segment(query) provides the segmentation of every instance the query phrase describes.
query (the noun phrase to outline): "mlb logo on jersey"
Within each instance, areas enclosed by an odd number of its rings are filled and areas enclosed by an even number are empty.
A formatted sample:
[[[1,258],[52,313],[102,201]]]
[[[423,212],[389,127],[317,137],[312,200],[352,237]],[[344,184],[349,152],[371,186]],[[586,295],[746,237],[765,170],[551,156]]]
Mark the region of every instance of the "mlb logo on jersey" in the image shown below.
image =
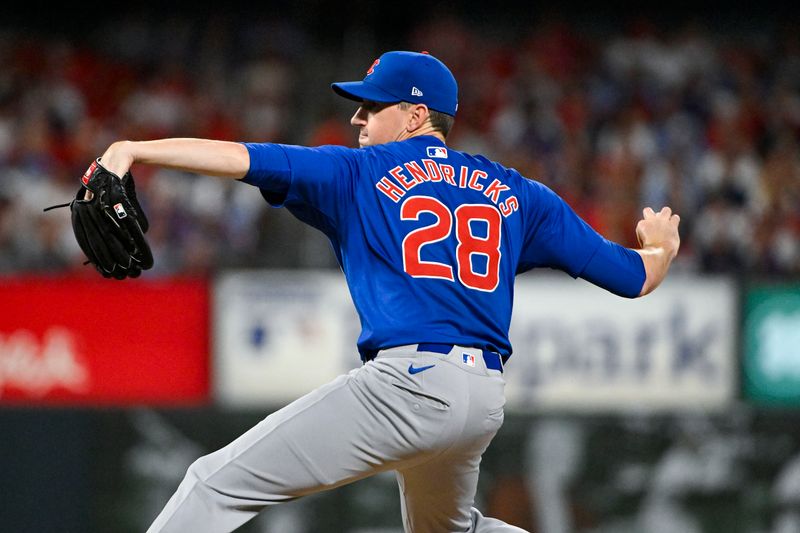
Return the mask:
[[[467,365],[467,366],[474,367],[475,365],[475,356],[465,352],[462,352],[462,357],[463,363]]]
[[[448,158],[447,149],[443,147],[430,146],[426,148],[428,157],[435,158]]]

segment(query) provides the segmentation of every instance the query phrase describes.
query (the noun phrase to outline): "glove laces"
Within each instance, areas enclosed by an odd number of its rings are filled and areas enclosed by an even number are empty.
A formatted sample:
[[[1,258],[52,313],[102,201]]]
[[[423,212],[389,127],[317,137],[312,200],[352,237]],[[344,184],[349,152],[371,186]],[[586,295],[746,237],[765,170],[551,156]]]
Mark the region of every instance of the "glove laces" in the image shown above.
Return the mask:
[[[43,209],[43,213],[53,209],[60,208],[68,207],[73,203],[71,202],[67,202],[69,203],[54,205]]]

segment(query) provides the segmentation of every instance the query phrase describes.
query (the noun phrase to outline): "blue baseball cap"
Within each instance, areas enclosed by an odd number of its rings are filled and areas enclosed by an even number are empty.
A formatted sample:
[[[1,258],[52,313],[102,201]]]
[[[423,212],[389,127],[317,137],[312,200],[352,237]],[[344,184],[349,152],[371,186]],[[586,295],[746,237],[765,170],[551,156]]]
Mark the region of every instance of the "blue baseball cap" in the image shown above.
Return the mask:
[[[337,94],[354,101],[369,100],[384,103],[391,103],[403,101],[424,104],[430,109],[455,116],[458,104],[458,89],[456,80],[446,65],[426,52],[393,51],[385,53],[375,60],[362,81],[332,83],[331,87]]]

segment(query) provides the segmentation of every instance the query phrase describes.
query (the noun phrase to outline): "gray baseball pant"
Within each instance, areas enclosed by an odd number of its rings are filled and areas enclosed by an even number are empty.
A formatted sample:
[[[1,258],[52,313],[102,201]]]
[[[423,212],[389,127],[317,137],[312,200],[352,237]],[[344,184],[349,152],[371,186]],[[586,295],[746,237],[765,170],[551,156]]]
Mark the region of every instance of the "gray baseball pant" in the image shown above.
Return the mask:
[[[473,507],[481,456],[503,422],[504,382],[501,371],[487,369],[480,350],[455,346],[448,355],[417,351],[417,344],[380,351],[375,359],[319,388],[275,412],[227,446],[195,461],[188,469],[185,478],[147,532],[205,533],[233,531],[268,506],[344,485],[386,470],[396,470],[401,495],[403,522],[407,533],[477,532],[482,533],[524,532],[523,530],[483,516]],[[410,369],[436,365],[412,374]]]

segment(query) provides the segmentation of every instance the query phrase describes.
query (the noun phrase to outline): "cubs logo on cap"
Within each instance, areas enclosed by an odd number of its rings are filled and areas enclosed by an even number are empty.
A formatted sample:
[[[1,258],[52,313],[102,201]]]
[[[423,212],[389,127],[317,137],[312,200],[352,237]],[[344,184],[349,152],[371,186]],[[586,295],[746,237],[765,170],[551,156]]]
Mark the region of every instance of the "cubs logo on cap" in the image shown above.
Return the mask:
[[[426,52],[421,53],[402,51],[386,52],[373,62],[362,81],[342,82],[332,83],[332,88],[336,93],[348,99],[360,102],[366,100],[383,103],[395,103],[403,101],[424,104],[433,110],[455,116],[458,103],[458,89],[456,80],[446,65],[438,59]]]

